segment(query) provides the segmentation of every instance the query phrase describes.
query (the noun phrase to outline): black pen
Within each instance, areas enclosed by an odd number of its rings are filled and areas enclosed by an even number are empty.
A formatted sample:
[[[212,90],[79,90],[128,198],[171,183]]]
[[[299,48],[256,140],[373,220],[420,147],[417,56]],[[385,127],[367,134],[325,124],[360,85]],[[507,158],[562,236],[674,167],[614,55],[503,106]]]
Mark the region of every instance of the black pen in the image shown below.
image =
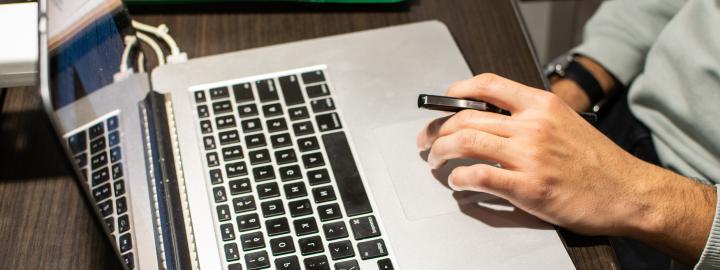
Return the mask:
[[[512,115],[509,111],[500,108],[489,103],[483,101],[469,100],[443,96],[420,94],[418,98],[418,107],[433,110],[452,112],[458,112],[466,109],[470,109],[489,112],[497,113],[505,115]],[[579,114],[587,121],[594,124],[597,120],[597,115],[594,113],[580,112]]]

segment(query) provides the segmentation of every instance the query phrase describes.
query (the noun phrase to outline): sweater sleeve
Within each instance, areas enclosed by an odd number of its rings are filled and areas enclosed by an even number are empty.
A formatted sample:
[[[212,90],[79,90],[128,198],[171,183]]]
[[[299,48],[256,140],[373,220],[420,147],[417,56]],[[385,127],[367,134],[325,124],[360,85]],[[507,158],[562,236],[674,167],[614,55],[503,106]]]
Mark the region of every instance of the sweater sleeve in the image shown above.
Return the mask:
[[[711,230],[709,235],[704,249],[698,262],[695,266],[695,269],[701,270],[710,269],[720,269],[720,184],[716,186],[716,192],[718,197],[717,202],[716,210],[712,225]]]
[[[583,43],[571,52],[583,55],[595,60],[602,65],[624,85],[628,85],[636,76],[642,72],[646,56],[651,47],[664,27],[679,11],[687,0],[612,0],[604,2],[594,16],[589,20],[584,29],[583,38]]]

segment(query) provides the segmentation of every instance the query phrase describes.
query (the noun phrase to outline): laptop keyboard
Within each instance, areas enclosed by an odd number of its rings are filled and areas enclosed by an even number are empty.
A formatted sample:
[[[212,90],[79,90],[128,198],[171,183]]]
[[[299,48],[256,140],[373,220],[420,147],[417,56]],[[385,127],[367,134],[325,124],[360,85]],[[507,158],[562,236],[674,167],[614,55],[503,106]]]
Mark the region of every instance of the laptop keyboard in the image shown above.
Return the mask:
[[[125,169],[121,147],[121,135],[119,129],[119,118],[116,112],[98,119],[80,129],[67,134],[66,141],[82,174],[86,178],[86,182],[92,194],[92,198],[97,205],[108,229],[112,233],[111,237],[117,246],[129,269],[134,269],[135,260],[133,248],[133,240],[129,207],[129,199],[126,189],[126,184],[123,173]]]
[[[369,261],[379,269],[392,269],[387,246],[360,175],[338,113],[323,69],[309,71],[305,69],[213,84],[213,87],[192,87],[191,92],[197,119],[210,196],[213,201],[213,209],[220,249],[227,269],[359,269],[360,262]]]

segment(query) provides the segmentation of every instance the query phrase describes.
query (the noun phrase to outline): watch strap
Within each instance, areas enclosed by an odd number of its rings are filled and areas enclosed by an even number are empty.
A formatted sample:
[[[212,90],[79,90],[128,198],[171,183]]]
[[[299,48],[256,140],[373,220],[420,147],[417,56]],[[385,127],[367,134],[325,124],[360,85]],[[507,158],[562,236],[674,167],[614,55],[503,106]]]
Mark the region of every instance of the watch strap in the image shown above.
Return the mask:
[[[601,85],[593,75],[584,66],[574,59],[571,59],[568,63],[564,70],[564,77],[572,80],[579,85],[589,98],[591,106],[593,106],[597,104],[605,98],[605,95]]]

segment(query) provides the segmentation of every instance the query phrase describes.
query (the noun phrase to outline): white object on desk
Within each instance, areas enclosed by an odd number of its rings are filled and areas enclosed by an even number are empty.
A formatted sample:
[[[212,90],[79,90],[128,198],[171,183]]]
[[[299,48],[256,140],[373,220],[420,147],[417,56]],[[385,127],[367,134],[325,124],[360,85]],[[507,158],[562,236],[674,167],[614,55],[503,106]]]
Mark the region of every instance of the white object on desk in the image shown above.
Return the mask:
[[[36,1],[31,3],[24,3],[4,4],[0,5],[0,35],[2,42],[0,42],[0,87],[30,86],[35,84],[37,70],[36,66],[38,55],[38,43],[37,16],[38,10]]]

